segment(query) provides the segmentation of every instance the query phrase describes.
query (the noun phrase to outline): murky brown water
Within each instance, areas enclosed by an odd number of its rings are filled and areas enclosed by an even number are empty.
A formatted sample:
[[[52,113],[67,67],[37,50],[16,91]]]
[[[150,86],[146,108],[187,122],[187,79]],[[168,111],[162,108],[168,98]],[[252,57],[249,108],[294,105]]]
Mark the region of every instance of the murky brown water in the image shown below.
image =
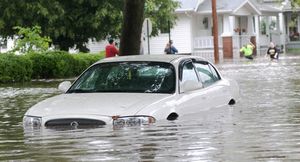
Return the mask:
[[[40,84],[34,83],[27,85],[0,85],[0,161],[78,161],[209,161],[246,162],[261,161],[300,161],[300,55],[282,56],[280,61],[271,63],[262,57],[251,62],[246,60],[226,61],[218,65],[223,75],[236,79],[240,86],[242,100],[234,106],[230,106],[208,111],[189,120],[180,120],[173,122],[158,123],[154,125],[143,127],[134,127],[114,130],[110,127],[91,129],[65,130],[60,131],[48,129],[24,132],[22,125],[22,117],[26,110],[35,103],[59,93],[56,88],[58,83],[53,82]]]

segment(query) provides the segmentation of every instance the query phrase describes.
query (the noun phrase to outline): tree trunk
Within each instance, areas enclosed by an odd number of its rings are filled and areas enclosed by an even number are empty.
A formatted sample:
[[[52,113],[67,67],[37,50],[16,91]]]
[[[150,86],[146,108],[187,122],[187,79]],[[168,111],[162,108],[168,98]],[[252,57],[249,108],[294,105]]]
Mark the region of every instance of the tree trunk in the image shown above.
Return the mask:
[[[123,12],[124,17],[122,26],[122,30],[120,44],[120,55],[137,55],[140,53],[141,35],[144,16],[144,12],[145,0],[125,0],[124,10]]]

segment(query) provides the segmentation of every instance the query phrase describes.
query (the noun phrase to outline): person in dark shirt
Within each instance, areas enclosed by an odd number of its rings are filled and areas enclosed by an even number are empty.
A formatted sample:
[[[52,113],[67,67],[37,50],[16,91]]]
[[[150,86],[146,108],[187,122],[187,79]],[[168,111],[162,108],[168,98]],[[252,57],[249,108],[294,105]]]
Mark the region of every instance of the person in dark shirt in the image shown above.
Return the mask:
[[[265,55],[269,55],[271,60],[278,59],[278,55],[279,51],[276,47],[273,42],[271,42],[269,47],[267,51],[267,54]]]
[[[173,46],[173,42],[171,39],[167,44],[164,50],[165,53],[168,54],[174,54],[178,53],[178,50]]]
[[[105,57],[107,58],[110,57],[114,57],[119,54],[119,52],[114,43],[114,41],[115,40],[111,39],[110,38],[109,43],[105,48],[106,53]]]

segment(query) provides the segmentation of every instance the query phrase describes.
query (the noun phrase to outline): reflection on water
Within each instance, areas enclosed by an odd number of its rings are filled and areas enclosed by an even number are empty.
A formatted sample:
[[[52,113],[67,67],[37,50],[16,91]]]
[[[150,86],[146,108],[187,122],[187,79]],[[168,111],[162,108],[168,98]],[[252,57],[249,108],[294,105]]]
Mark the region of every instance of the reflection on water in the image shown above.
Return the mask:
[[[56,88],[59,83],[33,83],[29,85],[0,85],[0,160],[34,161],[43,161],[51,159],[53,161],[229,161],[285,161],[300,160],[300,60],[300,56],[282,56],[279,62],[270,62],[262,57],[250,62],[244,59],[231,61],[227,60],[218,66],[224,76],[236,79],[240,86],[241,92],[241,101],[234,106],[229,106],[207,111],[202,114],[193,116],[187,119],[170,122],[157,123],[150,126],[115,129],[109,126],[103,128],[91,129],[57,130],[50,129],[34,130],[23,130],[21,122],[23,115],[29,107],[44,99],[60,93]]]

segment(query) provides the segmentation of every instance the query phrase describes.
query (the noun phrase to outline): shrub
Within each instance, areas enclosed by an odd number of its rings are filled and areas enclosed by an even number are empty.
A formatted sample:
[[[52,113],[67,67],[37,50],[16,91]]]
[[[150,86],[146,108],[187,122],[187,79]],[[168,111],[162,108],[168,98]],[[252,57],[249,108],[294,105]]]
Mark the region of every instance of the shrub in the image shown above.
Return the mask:
[[[31,80],[32,70],[32,63],[30,59],[23,55],[5,54],[0,54],[0,81],[1,83],[14,82],[24,82],[29,81]]]
[[[48,52],[44,54],[47,55],[54,61],[53,74],[52,78],[63,78],[72,77],[75,75],[73,67],[75,66],[76,62],[74,58],[69,53],[61,51],[56,51],[52,52]]]
[[[97,54],[88,54],[84,53],[76,54],[70,54],[66,52],[60,51],[49,51],[51,52],[40,53],[34,52],[28,53],[25,55],[3,54],[0,54],[0,83],[15,82],[22,82],[29,81],[32,79],[43,79],[66,78],[78,76],[80,74],[88,67],[105,56],[103,53],[101,55]]]
[[[92,54],[81,53],[72,55],[74,57],[76,61],[76,65],[74,67],[74,71],[76,75],[78,75],[82,73],[86,68],[90,66],[94,63],[98,61],[104,57],[104,54]]]
[[[50,51],[52,52],[40,53],[33,53],[27,54],[27,55],[33,63],[33,71],[32,78],[37,79],[44,78],[42,79],[55,78],[64,78],[73,77],[78,75],[84,71],[82,70],[84,70],[92,64],[104,57],[100,55],[98,55],[81,53],[79,54],[70,54],[66,52],[60,51]]]
[[[53,78],[54,74],[54,70],[55,64],[54,59],[52,58],[48,55],[43,54],[39,53],[30,53],[26,55],[32,62],[33,63],[32,68],[32,78],[37,79],[43,78],[45,79],[49,78]]]

